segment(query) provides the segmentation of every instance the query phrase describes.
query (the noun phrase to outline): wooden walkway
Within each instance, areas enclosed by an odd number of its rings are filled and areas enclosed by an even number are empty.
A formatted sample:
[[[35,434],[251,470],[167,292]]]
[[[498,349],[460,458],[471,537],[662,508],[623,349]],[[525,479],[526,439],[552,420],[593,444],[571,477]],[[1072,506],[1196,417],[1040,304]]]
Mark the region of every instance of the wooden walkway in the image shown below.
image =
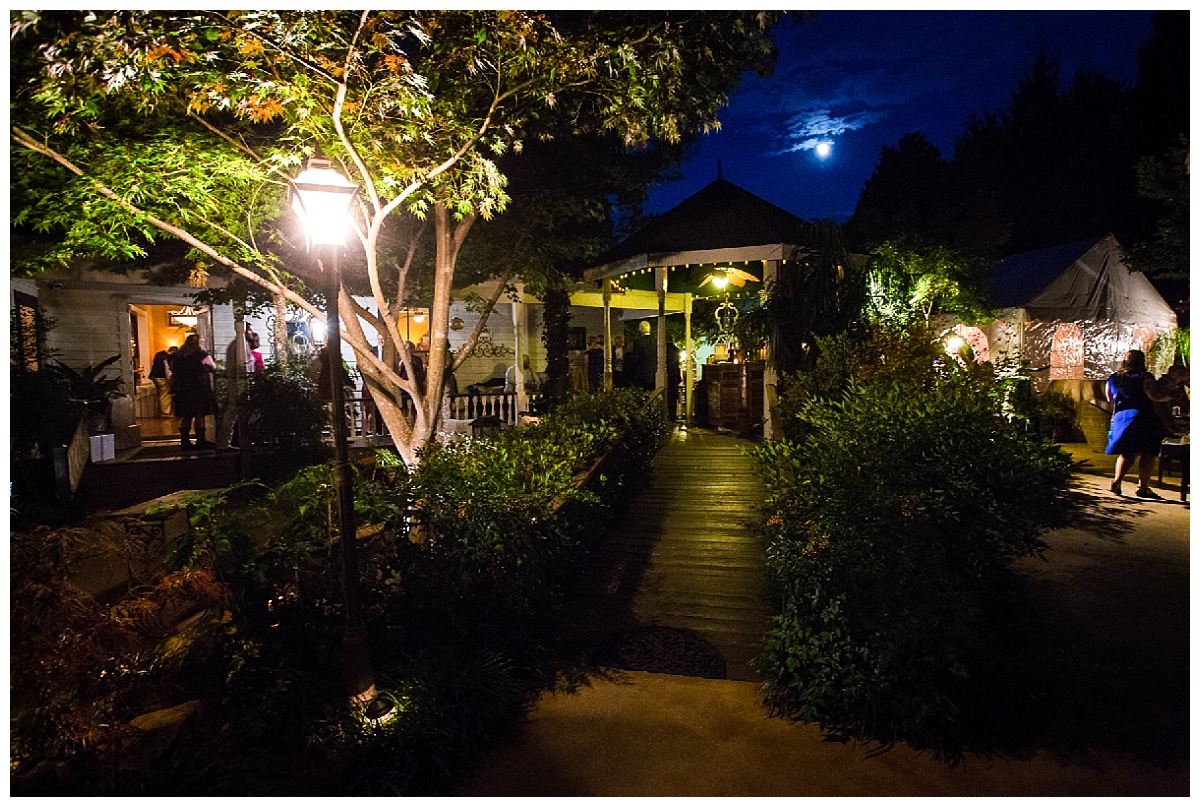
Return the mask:
[[[656,643],[676,645],[660,649],[665,653],[690,651],[678,647],[681,636],[698,637],[717,651],[724,660],[724,678],[751,681],[761,680],[753,663],[761,648],[769,619],[763,543],[752,527],[762,495],[762,484],[746,451],[752,443],[706,430],[676,431],[655,459],[647,489],[638,494],[596,551],[587,591],[579,592],[590,615],[590,635],[613,637],[657,633]],[[665,672],[674,670],[614,663],[617,667]]]

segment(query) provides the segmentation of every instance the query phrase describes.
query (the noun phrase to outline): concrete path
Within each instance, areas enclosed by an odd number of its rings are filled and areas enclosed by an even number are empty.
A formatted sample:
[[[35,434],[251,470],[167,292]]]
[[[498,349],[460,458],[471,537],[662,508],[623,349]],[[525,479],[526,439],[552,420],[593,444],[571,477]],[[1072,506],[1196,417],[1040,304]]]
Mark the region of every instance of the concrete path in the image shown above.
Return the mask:
[[[461,796],[1132,796],[1189,795],[1189,608],[1190,510],[1176,499],[1159,503],[1114,497],[1107,489],[1111,462],[1071,445],[1078,458],[1091,460],[1097,474],[1081,473],[1075,485],[1084,513],[1072,527],[1048,533],[1046,558],[1021,561],[1037,606],[1039,633],[1030,638],[1046,651],[1048,689],[1061,695],[1047,707],[1046,726],[1036,739],[1036,751],[1022,758],[970,756],[955,768],[903,745],[883,749],[849,740],[830,741],[816,727],[767,717],[753,682],[616,671],[575,691],[542,697],[514,741],[495,751],[455,792]],[[1167,479],[1160,493],[1178,496],[1178,480]]]

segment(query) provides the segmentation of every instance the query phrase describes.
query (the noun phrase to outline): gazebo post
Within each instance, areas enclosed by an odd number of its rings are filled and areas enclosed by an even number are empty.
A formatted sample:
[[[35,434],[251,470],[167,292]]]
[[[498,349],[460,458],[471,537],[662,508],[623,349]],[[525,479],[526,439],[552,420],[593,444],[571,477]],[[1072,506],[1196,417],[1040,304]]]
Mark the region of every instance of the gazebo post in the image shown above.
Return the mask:
[[[668,399],[666,392],[666,345],[667,341],[666,328],[665,298],[667,281],[666,277],[667,267],[659,266],[654,269],[655,284],[657,296],[658,312],[657,353],[656,392],[660,392],[663,396],[662,405],[664,410]]]
[[[684,298],[685,346],[685,427],[690,428],[692,424],[693,412],[693,396],[695,388],[695,364],[693,350],[691,325],[693,306],[693,297],[692,293],[687,293]]]
[[[607,391],[613,389],[613,380],[612,357],[613,344],[611,318],[612,278],[606,277],[603,281],[603,332],[605,345],[603,367],[603,389]]]
[[[772,356],[768,354],[764,363],[763,378],[763,407],[762,418],[764,439],[772,439],[774,435],[774,426],[772,416],[772,401],[778,380]],[[763,290],[768,289],[776,280],[779,268],[779,260],[763,260]]]
[[[524,375],[523,353],[527,348],[528,335],[525,333],[527,322],[524,303],[524,288],[522,284],[518,288],[517,298],[512,302],[512,314],[514,330],[514,346],[515,350],[514,367],[514,386],[516,411],[514,415],[515,422],[520,423],[520,413],[529,411],[529,404]]]

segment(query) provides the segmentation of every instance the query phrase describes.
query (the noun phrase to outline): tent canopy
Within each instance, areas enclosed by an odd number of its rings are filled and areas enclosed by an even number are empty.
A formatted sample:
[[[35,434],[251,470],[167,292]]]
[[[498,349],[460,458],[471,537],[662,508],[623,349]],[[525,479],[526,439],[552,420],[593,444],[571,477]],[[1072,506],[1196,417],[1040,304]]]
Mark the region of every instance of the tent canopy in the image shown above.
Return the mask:
[[[1123,250],[1115,238],[1109,235],[1098,240],[1092,239],[1011,256],[995,264],[985,279],[992,303],[999,308],[1024,308],[1029,319],[1048,321],[1103,321],[1153,326],[1158,332],[1173,329],[1177,323],[1175,313],[1142,273],[1131,271],[1122,259]]]

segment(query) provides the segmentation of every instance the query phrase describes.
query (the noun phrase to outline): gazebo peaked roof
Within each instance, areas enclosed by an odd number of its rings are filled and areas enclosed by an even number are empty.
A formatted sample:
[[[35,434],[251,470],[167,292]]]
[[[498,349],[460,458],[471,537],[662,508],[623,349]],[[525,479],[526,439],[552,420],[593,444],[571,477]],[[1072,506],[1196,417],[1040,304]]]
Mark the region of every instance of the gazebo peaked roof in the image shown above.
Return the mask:
[[[627,239],[602,258],[600,263],[584,272],[586,280],[596,280],[650,267],[698,263],[738,262],[783,259],[788,257],[792,246],[803,242],[804,220],[719,177],[714,181]]]

